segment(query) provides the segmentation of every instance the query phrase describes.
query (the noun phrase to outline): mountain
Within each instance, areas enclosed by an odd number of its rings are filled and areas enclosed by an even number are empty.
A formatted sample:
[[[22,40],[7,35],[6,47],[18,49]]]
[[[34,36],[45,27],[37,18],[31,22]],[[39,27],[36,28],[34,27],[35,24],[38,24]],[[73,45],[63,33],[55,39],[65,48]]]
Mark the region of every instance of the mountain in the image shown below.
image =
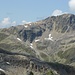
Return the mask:
[[[6,65],[6,64],[2,62],[10,62],[11,62],[11,65],[13,65],[18,62],[20,61],[19,65],[20,64],[25,62],[22,63],[22,61],[26,61],[23,59],[21,62],[19,58],[27,58],[28,62],[31,60],[36,63],[35,64],[37,63],[37,65],[40,64],[46,63],[44,64],[47,65],[51,67],[51,71],[53,71],[56,75],[55,71],[58,72],[57,75],[60,74],[58,75],[63,75],[64,72],[64,75],[71,75],[75,74],[74,70],[73,72],[75,65],[75,15],[71,14],[62,14],[64,15],[57,16],[53,16],[46,18],[46,19],[35,22],[34,22],[27,24],[15,26],[9,27],[11,28],[6,28],[0,29],[0,47],[1,59],[3,59],[3,61],[1,61],[1,65],[2,63],[6,66]],[[10,66],[7,66],[8,67],[10,67],[11,70],[13,67],[13,71],[14,71],[14,70],[13,66],[12,68]],[[68,72],[70,71],[68,70],[72,71],[72,74]],[[9,61],[8,58],[11,58],[11,60]],[[23,69],[22,67],[19,69]],[[12,60],[13,57],[14,60]],[[2,68],[4,67],[2,66],[1,66]],[[6,58],[7,60],[4,59]],[[34,57],[34,61],[33,60]],[[29,58],[30,60],[28,60]],[[64,67],[64,71],[63,69]],[[71,67],[72,66],[74,67]]]

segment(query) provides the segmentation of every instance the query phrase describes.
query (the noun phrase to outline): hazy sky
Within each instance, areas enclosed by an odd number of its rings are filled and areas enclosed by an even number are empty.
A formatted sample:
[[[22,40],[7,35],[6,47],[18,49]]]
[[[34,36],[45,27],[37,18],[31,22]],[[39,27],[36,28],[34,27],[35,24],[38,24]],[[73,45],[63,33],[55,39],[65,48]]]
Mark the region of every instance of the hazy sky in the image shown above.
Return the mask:
[[[75,0],[0,0],[0,27],[10,27],[8,26],[14,25],[14,26],[18,24],[28,23],[29,22],[33,22],[38,20],[43,19],[49,16],[54,15],[55,16],[60,15],[64,13],[70,13],[75,14]]]

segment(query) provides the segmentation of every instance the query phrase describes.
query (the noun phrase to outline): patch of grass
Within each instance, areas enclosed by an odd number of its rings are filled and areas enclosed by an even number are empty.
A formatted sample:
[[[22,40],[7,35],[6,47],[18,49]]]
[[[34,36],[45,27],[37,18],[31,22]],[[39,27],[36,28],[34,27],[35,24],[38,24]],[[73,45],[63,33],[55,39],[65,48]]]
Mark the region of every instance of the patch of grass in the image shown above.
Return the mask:
[[[48,47],[45,46],[37,46],[37,49],[42,50],[43,50]]]
[[[63,51],[59,51],[57,55],[61,58],[63,58],[63,54],[62,56]]]
[[[49,70],[46,75],[54,75],[52,70]]]
[[[6,38],[8,37],[8,35],[4,33],[0,33],[0,41],[1,41]]]
[[[45,60],[43,61],[49,61],[49,59],[47,55],[43,53],[40,53],[41,57]]]
[[[75,61],[75,48],[71,48],[65,51],[66,52],[60,51],[58,52],[58,56],[62,59],[63,58],[67,59],[66,60],[65,64],[66,63],[70,63],[74,61]]]
[[[19,43],[17,44],[12,44],[0,43],[0,48],[4,49],[8,51],[15,52],[19,52],[19,51],[23,53],[25,53],[23,52],[27,53],[31,55],[35,55],[33,51],[34,50],[32,50],[29,48]]]

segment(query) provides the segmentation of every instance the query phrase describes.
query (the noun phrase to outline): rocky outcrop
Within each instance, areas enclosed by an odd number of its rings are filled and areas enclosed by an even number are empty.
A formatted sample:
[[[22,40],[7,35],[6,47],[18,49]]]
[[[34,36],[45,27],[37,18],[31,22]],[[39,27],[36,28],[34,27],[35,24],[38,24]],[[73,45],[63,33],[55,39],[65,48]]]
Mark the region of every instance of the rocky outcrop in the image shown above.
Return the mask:
[[[17,75],[15,74],[20,75],[19,73],[28,74],[32,72],[34,75],[37,73],[39,73],[39,75],[46,74],[47,75],[49,72],[53,74],[54,75],[74,75],[75,73],[75,68],[72,67],[68,65],[59,64],[59,63],[45,62],[38,59],[34,57],[28,56],[26,56],[21,54],[17,55],[19,54],[17,53],[14,55],[15,54],[11,55],[9,53],[13,54],[11,52],[7,53],[2,52],[1,54],[0,52],[0,67],[3,68],[4,70],[1,69],[0,73],[2,74],[0,75],[11,75],[9,74],[13,75],[14,72],[14,75]]]

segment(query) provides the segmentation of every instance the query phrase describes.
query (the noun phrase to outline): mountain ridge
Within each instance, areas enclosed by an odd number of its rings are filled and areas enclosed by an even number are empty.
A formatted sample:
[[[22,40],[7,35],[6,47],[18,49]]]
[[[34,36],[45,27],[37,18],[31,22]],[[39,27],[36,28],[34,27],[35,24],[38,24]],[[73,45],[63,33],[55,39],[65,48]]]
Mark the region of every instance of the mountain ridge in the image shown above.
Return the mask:
[[[75,67],[75,54],[74,56],[75,50],[75,15],[71,14],[62,14],[64,15],[56,16],[52,16],[40,21],[35,22],[27,24],[15,26],[13,26],[9,28],[0,29],[0,48],[6,51],[14,53],[23,54],[27,54],[27,55],[35,57],[35,58],[40,60],[44,62],[61,63],[59,64],[69,65]],[[64,74],[59,74],[62,75]]]

